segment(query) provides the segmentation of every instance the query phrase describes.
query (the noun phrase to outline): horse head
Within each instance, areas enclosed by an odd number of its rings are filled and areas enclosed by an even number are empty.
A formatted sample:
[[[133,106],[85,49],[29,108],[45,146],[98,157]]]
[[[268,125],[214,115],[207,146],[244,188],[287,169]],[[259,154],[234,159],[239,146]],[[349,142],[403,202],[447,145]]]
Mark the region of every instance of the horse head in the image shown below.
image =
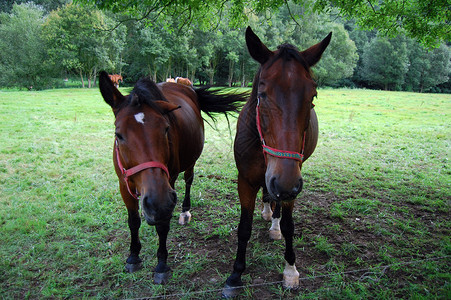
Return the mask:
[[[265,183],[269,193],[274,200],[292,201],[302,189],[303,183],[301,175],[302,163],[304,159],[304,148],[306,144],[306,132],[309,126],[313,100],[316,95],[316,84],[312,77],[310,68],[318,62],[331,39],[331,33],[321,42],[303,51],[299,51],[296,47],[288,44],[280,45],[277,50],[271,51],[264,45],[249,26],[246,32],[246,43],[251,57],[260,63],[260,68],[254,80],[253,89],[251,99],[257,102],[256,121],[265,156],[266,166]]]
[[[115,115],[115,149],[114,164],[118,176],[124,179],[120,180],[121,194],[126,197],[142,198],[142,208],[145,219],[149,224],[153,225],[171,218],[177,199],[174,189],[169,177],[168,165],[170,161],[171,129],[170,112],[180,107],[166,101],[163,95],[155,84],[147,79],[140,79],[129,95],[123,96],[109,78],[106,72],[101,72],[99,79],[99,84],[102,95],[106,103],[110,105]]]

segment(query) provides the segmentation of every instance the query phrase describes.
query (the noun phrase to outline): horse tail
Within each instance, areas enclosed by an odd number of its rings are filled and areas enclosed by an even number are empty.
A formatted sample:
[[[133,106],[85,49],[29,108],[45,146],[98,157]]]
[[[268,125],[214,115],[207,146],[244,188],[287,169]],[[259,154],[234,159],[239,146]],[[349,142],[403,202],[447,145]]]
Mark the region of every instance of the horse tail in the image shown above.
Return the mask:
[[[216,120],[215,115],[222,113],[227,117],[229,113],[238,113],[241,109],[244,104],[247,100],[249,96],[249,92],[236,93],[229,91],[225,91],[225,89],[211,89],[207,87],[194,89],[197,95],[200,108],[205,114],[215,122]]]

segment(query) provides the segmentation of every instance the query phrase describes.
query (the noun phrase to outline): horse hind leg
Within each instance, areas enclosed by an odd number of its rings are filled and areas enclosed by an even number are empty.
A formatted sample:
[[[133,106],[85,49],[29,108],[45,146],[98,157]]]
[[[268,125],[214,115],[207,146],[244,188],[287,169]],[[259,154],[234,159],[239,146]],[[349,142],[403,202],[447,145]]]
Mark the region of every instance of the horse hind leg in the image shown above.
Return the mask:
[[[263,187],[263,194],[262,198],[264,207],[262,213],[262,218],[266,221],[271,221],[271,218],[273,214],[271,207],[272,201],[272,199],[269,194],[266,188],[267,187]]]
[[[190,223],[191,219],[190,206],[191,208],[190,193],[194,175],[194,167],[192,167],[184,172],[184,178],[186,187],[185,188],[185,194],[183,203],[182,208],[182,212],[180,215],[179,220],[179,224],[181,225],[185,225],[189,223]]]
[[[262,218],[267,221],[271,221],[272,223],[271,227],[269,230],[269,234],[270,238],[274,240],[278,240],[282,239],[282,235],[280,227],[280,203],[273,201],[266,188],[264,185],[263,190],[263,201],[264,207],[262,213]]]
[[[281,207],[280,206],[280,202],[276,202],[275,208],[271,218],[272,222],[272,226],[269,230],[269,234],[270,238],[274,240],[278,240],[282,239],[282,234],[280,224],[280,219],[281,221],[280,214]]]

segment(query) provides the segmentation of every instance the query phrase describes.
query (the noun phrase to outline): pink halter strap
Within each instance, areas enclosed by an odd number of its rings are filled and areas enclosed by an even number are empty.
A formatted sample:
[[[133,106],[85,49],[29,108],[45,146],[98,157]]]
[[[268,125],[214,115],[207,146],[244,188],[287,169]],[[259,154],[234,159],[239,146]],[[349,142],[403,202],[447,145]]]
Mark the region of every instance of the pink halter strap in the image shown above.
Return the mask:
[[[120,159],[120,155],[119,148],[117,140],[115,142],[115,149],[118,166],[120,169],[125,181],[128,192],[136,199],[138,199],[140,195],[139,192],[132,192],[130,188],[129,181],[129,177],[146,169],[151,168],[159,168],[163,170],[167,175],[169,180],[170,178],[169,172],[166,166],[160,162],[154,161],[146,162],[138,165],[129,169],[125,169],[122,164]]]
[[[266,154],[276,157],[280,158],[284,158],[296,160],[302,162],[304,158],[304,149],[305,145],[306,131],[304,131],[302,145],[301,152],[295,152],[283,150],[278,149],[267,146],[263,137],[260,121],[260,114],[259,110],[260,102],[260,97],[257,97],[256,114],[256,120],[257,128],[260,138],[262,144],[263,152],[265,156],[265,162],[266,160]]]

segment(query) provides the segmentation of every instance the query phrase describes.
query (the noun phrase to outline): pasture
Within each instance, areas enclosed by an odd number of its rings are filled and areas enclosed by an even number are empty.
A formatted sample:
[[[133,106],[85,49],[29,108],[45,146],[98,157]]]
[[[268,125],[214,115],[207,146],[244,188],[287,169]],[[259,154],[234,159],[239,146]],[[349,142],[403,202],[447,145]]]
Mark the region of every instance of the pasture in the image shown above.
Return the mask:
[[[0,91],[0,294],[2,298],[154,298],[183,299],[218,298],[226,278],[231,272],[236,250],[236,231],[239,220],[239,207],[232,147],[236,120],[231,120],[231,136],[225,119],[219,117],[216,130],[206,124],[206,145],[197,165],[192,190],[192,222],[184,228],[177,224],[181,203],[177,204],[168,239],[169,263],[173,271],[169,285],[159,286],[152,283],[152,268],[156,263],[157,236],[154,228],[143,222],[141,229],[143,270],[132,274],[124,273],[123,268],[129,249],[129,235],[126,210],[119,195],[117,178],[113,171],[112,152],[114,133],[113,114],[96,89],[62,89],[37,92]],[[320,89],[315,101],[320,130],[318,145],[315,152],[303,166],[304,189],[296,201],[294,216],[296,265],[301,275],[300,290],[284,292],[279,283],[284,265],[283,255],[284,241],[270,241],[268,234],[269,224],[260,217],[260,207],[255,211],[253,232],[248,249],[248,265],[242,280],[248,285],[242,293],[243,298],[266,299],[292,298],[353,299],[368,298],[451,299],[451,243],[450,238],[451,172],[449,162],[451,134],[451,96],[447,95],[338,89]],[[179,200],[183,198],[184,183],[181,177],[176,186]]]

